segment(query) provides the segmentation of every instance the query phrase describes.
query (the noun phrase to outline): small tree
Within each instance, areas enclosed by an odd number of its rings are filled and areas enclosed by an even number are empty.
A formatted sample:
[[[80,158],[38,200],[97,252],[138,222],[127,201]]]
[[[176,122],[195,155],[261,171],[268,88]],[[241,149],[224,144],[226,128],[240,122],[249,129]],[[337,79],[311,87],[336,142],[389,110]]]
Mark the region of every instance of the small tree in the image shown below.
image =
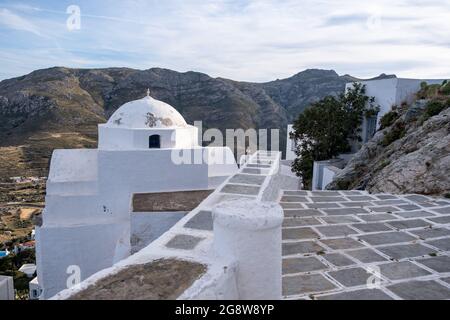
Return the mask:
[[[312,104],[294,121],[293,127],[294,131],[290,136],[298,141],[296,152],[297,157],[294,161],[292,167],[292,171],[302,177],[305,187],[310,187],[312,178],[314,161],[326,160],[334,157],[341,153],[350,151],[351,147],[349,141],[354,140],[361,141],[360,132],[361,124],[364,116],[368,117],[374,115],[378,112],[379,108],[374,105],[374,98],[365,95],[365,86],[359,83],[354,83],[353,87],[338,96],[328,96]]]

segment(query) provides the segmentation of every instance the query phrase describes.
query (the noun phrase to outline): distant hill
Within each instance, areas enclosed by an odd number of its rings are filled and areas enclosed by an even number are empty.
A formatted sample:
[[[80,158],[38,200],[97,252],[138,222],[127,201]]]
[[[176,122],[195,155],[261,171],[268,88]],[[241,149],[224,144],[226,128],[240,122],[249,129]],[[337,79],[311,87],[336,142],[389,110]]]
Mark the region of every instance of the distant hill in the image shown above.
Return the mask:
[[[263,83],[240,82],[221,78],[213,78],[203,73],[193,72],[180,73],[175,71],[158,68],[139,70],[124,68],[86,69],[73,69],[60,67],[34,71],[28,75],[0,81],[0,178],[15,176],[46,176],[49,162],[53,148],[92,148],[97,146],[97,124],[105,122],[118,107],[127,102],[144,96],[148,87],[153,97],[171,104],[191,123],[197,120],[203,120],[204,128],[279,128],[283,149],[285,144],[286,126],[311,103],[327,95],[340,93],[344,89],[345,83],[357,79],[347,75],[341,76],[331,70],[310,69],[299,73],[289,78]]]

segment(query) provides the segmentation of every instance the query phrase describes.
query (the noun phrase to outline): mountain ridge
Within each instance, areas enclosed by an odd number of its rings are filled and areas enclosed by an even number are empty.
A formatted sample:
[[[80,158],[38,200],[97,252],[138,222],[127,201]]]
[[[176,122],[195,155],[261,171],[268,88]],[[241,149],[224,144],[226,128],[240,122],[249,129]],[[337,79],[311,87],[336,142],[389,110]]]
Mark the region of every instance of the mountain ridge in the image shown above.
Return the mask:
[[[223,130],[230,128],[275,128],[280,129],[281,149],[284,149],[287,124],[291,121],[311,103],[327,95],[335,95],[343,91],[346,83],[356,78],[347,75],[339,76],[334,70],[308,69],[287,78],[261,83],[238,81],[218,77],[214,78],[204,73],[192,71],[180,72],[162,68],[153,68],[142,70],[127,68],[104,68],[84,69],[60,67],[53,67],[34,71],[23,76],[0,81],[0,146],[3,150],[2,162],[0,166],[0,179],[12,176],[43,176],[47,174],[48,163],[53,148],[92,148],[96,146],[97,134],[97,124],[104,122],[118,107],[127,102],[144,97],[147,87],[155,98],[171,104],[184,116],[187,122],[192,123],[196,120],[202,120],[204,129],[215,127]]]

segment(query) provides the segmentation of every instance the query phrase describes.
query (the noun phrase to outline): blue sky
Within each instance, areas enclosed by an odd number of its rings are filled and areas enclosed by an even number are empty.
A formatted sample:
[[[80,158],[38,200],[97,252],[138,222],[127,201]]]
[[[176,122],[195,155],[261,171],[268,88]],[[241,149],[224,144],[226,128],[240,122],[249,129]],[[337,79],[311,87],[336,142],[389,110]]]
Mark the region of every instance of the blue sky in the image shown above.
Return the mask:
[[[37,69],[55,66],[80,67],[129,67],[141,69],[160,67],[183,71],[195,70],[212,76],[251,81],[266,81],[286,77],[308,68],[334,69],[340,74],[346,73],[360,77],[370,77],[383,73],[394,73],[402,77],[450,78],[450,0],[388,0],[370,1],[348,0],[220,0],[216,1],[194,0],[137,0],[123,1],[100,0],[82,1],[74,0],[22,1],[0,0],[0,80],[22,75]],[[71,4],[80,8],[80,29],[68,30],[66,23],[70,15],[65,12]]]

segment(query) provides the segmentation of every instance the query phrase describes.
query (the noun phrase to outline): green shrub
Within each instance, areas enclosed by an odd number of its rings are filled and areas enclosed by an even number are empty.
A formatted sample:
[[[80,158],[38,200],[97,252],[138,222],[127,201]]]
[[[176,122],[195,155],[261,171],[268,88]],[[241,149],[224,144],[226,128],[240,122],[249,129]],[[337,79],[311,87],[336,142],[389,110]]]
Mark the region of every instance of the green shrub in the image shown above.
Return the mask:
[[[427,94],[429,98],[432,98],[437,96],[440,90],[440,85],[438,84],[433,84],[428,87],[428,91]]]
[[[392,110],[391,111],[383,115],[380,120],[380,130],[381,130],[390,126],[398,119],[399,115],[396,111]]]
[[[401,121],[397,121],[394,125],[389,132],[387,132],[384,136],[382,142],[381,140],[381,145],[385,147],[389,145],[395,141],[404,137],[406,133],[406,131],[405,124]]]
[[[419,124],[421,124],[430,118],[438,114],[446,108],[450,106],[450,98],[449,101],[445,102],[446,103],[439,101],[435,100],[428,102],[421,117],[419,119]]]
[[[439,93],[441,89],[441,85],[437,84],[428,85],[426,82],[422,82],[421,84],[421,88],[418,92],[417,94],[417,98],[422,99],[427,99],[436,97]]]
[[[444,82],[440,89],[440,93],[444,95],[450,95],[450,82],[446,81],[444,81]]]
[[[425,110],[425,112],[424,113],[428,115],[430,117],[434,116],[438,114],[443,110],[447,107],[446,106],[443,102],[437,101],[431,101],[426,105]]]

